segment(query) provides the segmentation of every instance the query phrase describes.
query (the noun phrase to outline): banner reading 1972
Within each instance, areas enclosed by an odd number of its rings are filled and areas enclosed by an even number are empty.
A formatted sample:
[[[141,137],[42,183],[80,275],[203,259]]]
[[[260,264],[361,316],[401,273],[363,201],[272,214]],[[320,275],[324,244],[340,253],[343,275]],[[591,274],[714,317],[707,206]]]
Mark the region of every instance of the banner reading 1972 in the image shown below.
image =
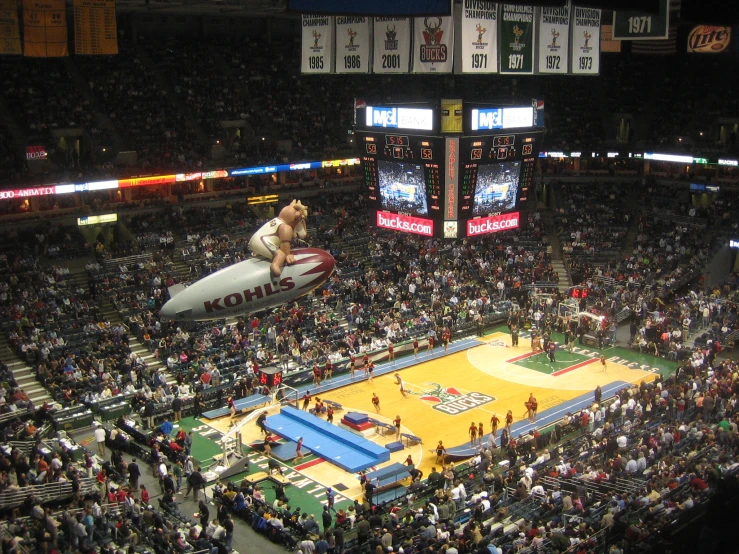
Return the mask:
[[[327,74],[332,72],[332,64],[334,59],[333,48],[334,17],[319,15],[302,15],[302,46],[301,73],[310,73]]]
[[[558,7],[541,7],[539,12],[538,23],[538,72],[548,74],[568,74],[569,50],[570,18],[571,11],[570,4]]]
[[[535,30],[534,7],[530,6],[503,4],[499,19],[500,74],[532,74],[534,70],[534,46]]]
[[[336,73],[368,73],[370,68],[370,18],[361,16],[352,17],[336,16],[336,61],[335,65]]]
[[[390,73],[408,73],[410,69],[411,37],[410,18],[376,17],[374,21],[373,62],[373,73],[385,74]]]
[[[574,7],[572,33],[572,48],[571,73],[595,75],[599,74],[600,48],[601,43],[600,34],[601,10],[589,8]]]
[[[498,69],[497,33],[498,15],[498,6],[495,2],[484,0],[464,0],[462,16],[462,73],[497,73]]]

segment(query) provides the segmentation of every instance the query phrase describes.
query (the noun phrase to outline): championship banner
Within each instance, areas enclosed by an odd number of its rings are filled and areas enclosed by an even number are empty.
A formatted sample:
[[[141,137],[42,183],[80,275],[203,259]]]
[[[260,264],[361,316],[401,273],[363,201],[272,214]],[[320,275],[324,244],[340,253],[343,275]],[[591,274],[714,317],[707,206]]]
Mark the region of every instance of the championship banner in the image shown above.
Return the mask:
[[[314,74],[327,74],[332,72],[332,64],[334,59],[333,48],[334,17],[318,15],[302,15],[302,40],[301,73]]]
[[[567,5],[558,7],[539,7],[538,22],[538,73],[547,74],[568,74],[571,7]]]
[[[407,18],[378,17],[374,18],[373,39],[373,73],[383,74],[394,73],[408,73],[410,69],[411,41],[411,20]]]
[[[370,67],[370,41],[371,37],[370,26],[370,18],[361,16],[354,17],[336,16],[336,48],[335,52],[336,58],[335,67],[336,73],[369,73]]]
[[[535,29],[534,6],[527,6],[503,4],[499,20],[500,74],[532,74],[534,70],[534,47]]]
[[[24,56],[29,57],[59,57],[68,56],[66,10],[65,0],[23,0],[24,32]]]
[[[601,42],[600,37],[601,10],[589,8],[573,7],[574,13],[572,29],[571,73],[581,75],[599,75],[600,46]]]
[[[454,22],[452,16],[436,17],[414,18],[413,73],[451,73],[453,69],[454,34]]]
[[[118,54],[116,15],[116,0],[74,0],[75,55],[113,55]]]
[[[659,14],[628,11],[615,11],[613,18],[613,39],[618,40],[654,40],[667,39],[669,31],[669,0],[659,0]]]
[[[16,0],[0,0],[0,55],[18,55],[22,54],[22,50],[20,36],[20,30]]]
[[[462,73],[497,73],[498,69],[497,33],[498,15],[498,7],[495,2],[480,0],[464,0],[461,29],[462,51]]]

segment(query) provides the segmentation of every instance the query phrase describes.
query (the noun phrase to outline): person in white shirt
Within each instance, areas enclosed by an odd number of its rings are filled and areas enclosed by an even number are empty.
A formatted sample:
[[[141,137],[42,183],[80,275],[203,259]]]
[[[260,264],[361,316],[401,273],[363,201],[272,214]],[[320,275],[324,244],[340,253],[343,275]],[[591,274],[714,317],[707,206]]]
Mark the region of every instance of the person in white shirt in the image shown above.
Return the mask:
[[[99,454],[103,457],[105,457],[106,452],[105,448],[106,432],[102,425],[98,423],[96,428],[94,432],[96,442],[97,442]]]

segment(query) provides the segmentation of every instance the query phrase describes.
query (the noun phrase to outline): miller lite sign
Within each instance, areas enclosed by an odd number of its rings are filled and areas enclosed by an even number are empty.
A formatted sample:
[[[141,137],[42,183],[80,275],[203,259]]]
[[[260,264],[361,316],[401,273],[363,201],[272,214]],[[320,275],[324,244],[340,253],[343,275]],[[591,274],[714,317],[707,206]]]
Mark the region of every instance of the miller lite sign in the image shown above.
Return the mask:
[[[453,68],[454,32],[454,24],[453,17],[449,16],[445,17],[438,16],[434,17],[414,18],[414,56],[413,73],[427,73],[431,72],[442,73],[451,73]]]
[[[712,54],[724,52],[731,42],[731,28],[726,26],[704,25],[698,25],[691,30],[688,39],[688,52],[693,53],[708,53]]]

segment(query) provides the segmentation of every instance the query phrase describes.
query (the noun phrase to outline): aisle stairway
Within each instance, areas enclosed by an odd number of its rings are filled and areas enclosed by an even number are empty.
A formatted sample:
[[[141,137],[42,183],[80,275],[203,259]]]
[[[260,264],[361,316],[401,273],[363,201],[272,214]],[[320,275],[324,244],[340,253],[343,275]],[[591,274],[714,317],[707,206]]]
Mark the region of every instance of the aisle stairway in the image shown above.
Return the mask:
[[[34,405],[38,407],[42,406],[44,402],[52,402],[52,399],[48,392],[36,378],[34,370],[22,360],[17,357],[4,333],[0,335],[0,358],[8,367],[12,372],[15,379],[19,387],[27,394]]]
[[[547,209],[540,212],[542,217],[543,229],[545,232],[551,248],[552,267],[559,275],[558,290],[564,293],[572,284],[571,277],[563,259],[561,242],[558,234],[553,210]]]

